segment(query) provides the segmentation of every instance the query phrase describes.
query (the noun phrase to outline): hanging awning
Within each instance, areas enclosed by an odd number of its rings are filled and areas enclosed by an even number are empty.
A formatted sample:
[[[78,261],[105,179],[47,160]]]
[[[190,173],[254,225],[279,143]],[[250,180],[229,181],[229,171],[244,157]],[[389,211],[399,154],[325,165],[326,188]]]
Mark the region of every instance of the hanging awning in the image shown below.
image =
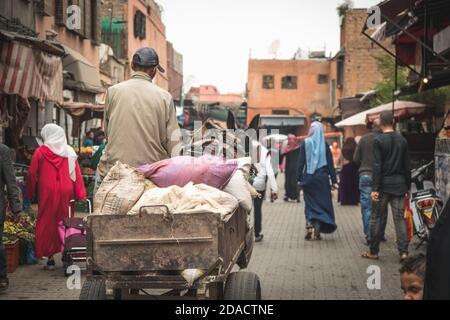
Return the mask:
[[[392,103],[387,103],[382,105],[381,105],[359,113],[348,118],[335,124],[336,127],[347,127],[363,125],[364,126],[369,122],[373,122],[374,119],[378,118],[381,112],[387,110],[392,110]],[[397,120],[397,121],[410,118],[411,117],[424,115],[427,111],[432,109],[432,107],[420,103],[409,101],[403,101],[397,100],[394,104],[394,116]]]
[[[11,95],[17,95],[25,99],[32,97],[42,101],[63,102],[63,81],[62,62],[60,57],[34,48],[30,41],[25,43],[14,40],[0,42],[0,93]],[[6,33],[2,31],[2,34]]]
[[[380,17],[380,25],[375,27],[378,29],[375,33],[380,32],[380,29],[383,29],[383,35],[387,37],[399,31],[398,27],[395,25],[399,25],[403,26],[411,23],[411,19],[408,16],[408,11],[423,0],[386,0],[375,6],[379,8],[381,16]],[[373,18],[372,15],[373,13],[369,13],[363,28],[363,32],[370,28],[370,21],[371,23]],[[383,40],[384,38],[378,38],[379,40]]]
[[[260,118],[260,125],[266,127],[276,127],[297,126],[301,126],[305,125],[306,121],[306,117],[301,115],[297,116],[272,115],[262,115]]]
[[[34,48],[47,53],[53,55],[60,57],[64,56],[65,54],[64,50],[58,45],[51,41],[30,36],[20,34],[12,31],[0,30],[0,40],[9,42],[14,41],[19,42],[24,45],[30,46]]]
[[[411,101],[403,101],[397,100],[394,104],[394,116],[397,121],[407,119],[412,117],[424,115],[427,111],[431,111],[432,107],[424,104]],[[379,117],[380,113],[387,110],[389,111],[392,110],[392,103],[388,103],[369,110],[366,116],[366,122],[368,123],[372,122]]]
[[[335,124],[336,127],[340,127],[355,126],[361,125],[365,126],[366,124],[366,116],[369,111],[370,110],[366,110],[366,111],[361,112],[351,116]]]
[[[78,52],[64,45],[62,45],[67,55],[63,59],[63,64],[64,72],[70,76],[64,78],[64,88],[68,89],[98,93],[105,91],[101,83],[99,72],[96,67],[89,62],[85,57]]]
[[[101,104],[95,104],[83,102],[64,102],[64,103],[57,105],[61,108],[68,112],[71,116],[81,118],[102,118],[105,106]]]

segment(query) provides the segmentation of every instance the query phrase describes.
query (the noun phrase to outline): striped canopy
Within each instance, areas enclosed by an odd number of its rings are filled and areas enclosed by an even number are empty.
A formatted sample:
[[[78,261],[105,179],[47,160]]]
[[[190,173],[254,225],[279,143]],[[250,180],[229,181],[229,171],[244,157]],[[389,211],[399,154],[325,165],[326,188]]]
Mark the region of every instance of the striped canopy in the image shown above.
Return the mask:
[[[59,103],[63,103],[63,79],[62,62],[61,58],[32,48],[32,47],[22,43],[14,41],[0,43],[0,93],[11,95],[18,95],[26,99],[30,97],[36,98],[42,101],[50,101]]]

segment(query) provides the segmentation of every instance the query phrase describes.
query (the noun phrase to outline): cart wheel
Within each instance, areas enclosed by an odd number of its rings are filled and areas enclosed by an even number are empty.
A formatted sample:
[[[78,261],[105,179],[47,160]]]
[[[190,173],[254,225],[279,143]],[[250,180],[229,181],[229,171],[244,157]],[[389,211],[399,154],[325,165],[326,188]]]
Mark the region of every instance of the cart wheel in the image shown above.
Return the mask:
[[[249,272],[232,272],[228,277],[226,281],[224,293],[224,300],[261,300],[261,289],[259,277],[255,273]]]
[[[105,282],[104,280],[96,279],[89,279],[84,282],[79,298],[79,300],[106,300],[106,293]]]

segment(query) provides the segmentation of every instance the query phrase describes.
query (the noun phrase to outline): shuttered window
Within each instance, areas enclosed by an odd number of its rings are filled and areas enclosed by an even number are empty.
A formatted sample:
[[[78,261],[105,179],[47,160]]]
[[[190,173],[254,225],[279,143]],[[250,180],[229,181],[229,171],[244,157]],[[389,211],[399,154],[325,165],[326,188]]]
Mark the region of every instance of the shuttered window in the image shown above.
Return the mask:
[[[135,15],[134,18],[134,35],[136,38],[145,39],[146,35],[146,18],[144,14],[140,11],[138,10]]]

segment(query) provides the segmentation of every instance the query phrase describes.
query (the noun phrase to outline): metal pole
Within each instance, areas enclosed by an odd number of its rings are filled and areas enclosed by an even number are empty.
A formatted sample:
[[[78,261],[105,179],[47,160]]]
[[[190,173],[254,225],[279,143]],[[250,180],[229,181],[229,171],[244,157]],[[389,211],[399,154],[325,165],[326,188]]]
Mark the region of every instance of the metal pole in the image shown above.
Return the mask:
[[[436,53],[433,49],[409,32],[404,28],[399,25],[389,18],[387,17],[381,12],[381,16],[397,28],[401,30],[407,35],[415,41],[432,54],[448,65],[450,65],[450,61],[442,56],[442,54],[440,54]],[[426,4],[425,6],[425,19],[427,14],[426,11]]]
[[[392,97],[392,114],[394,118],[394,126],[396,121],[395,118],[395,97],[398,85],[398,67],[397,58],[395,58],[395,62],[394,79],[394,85]]]

